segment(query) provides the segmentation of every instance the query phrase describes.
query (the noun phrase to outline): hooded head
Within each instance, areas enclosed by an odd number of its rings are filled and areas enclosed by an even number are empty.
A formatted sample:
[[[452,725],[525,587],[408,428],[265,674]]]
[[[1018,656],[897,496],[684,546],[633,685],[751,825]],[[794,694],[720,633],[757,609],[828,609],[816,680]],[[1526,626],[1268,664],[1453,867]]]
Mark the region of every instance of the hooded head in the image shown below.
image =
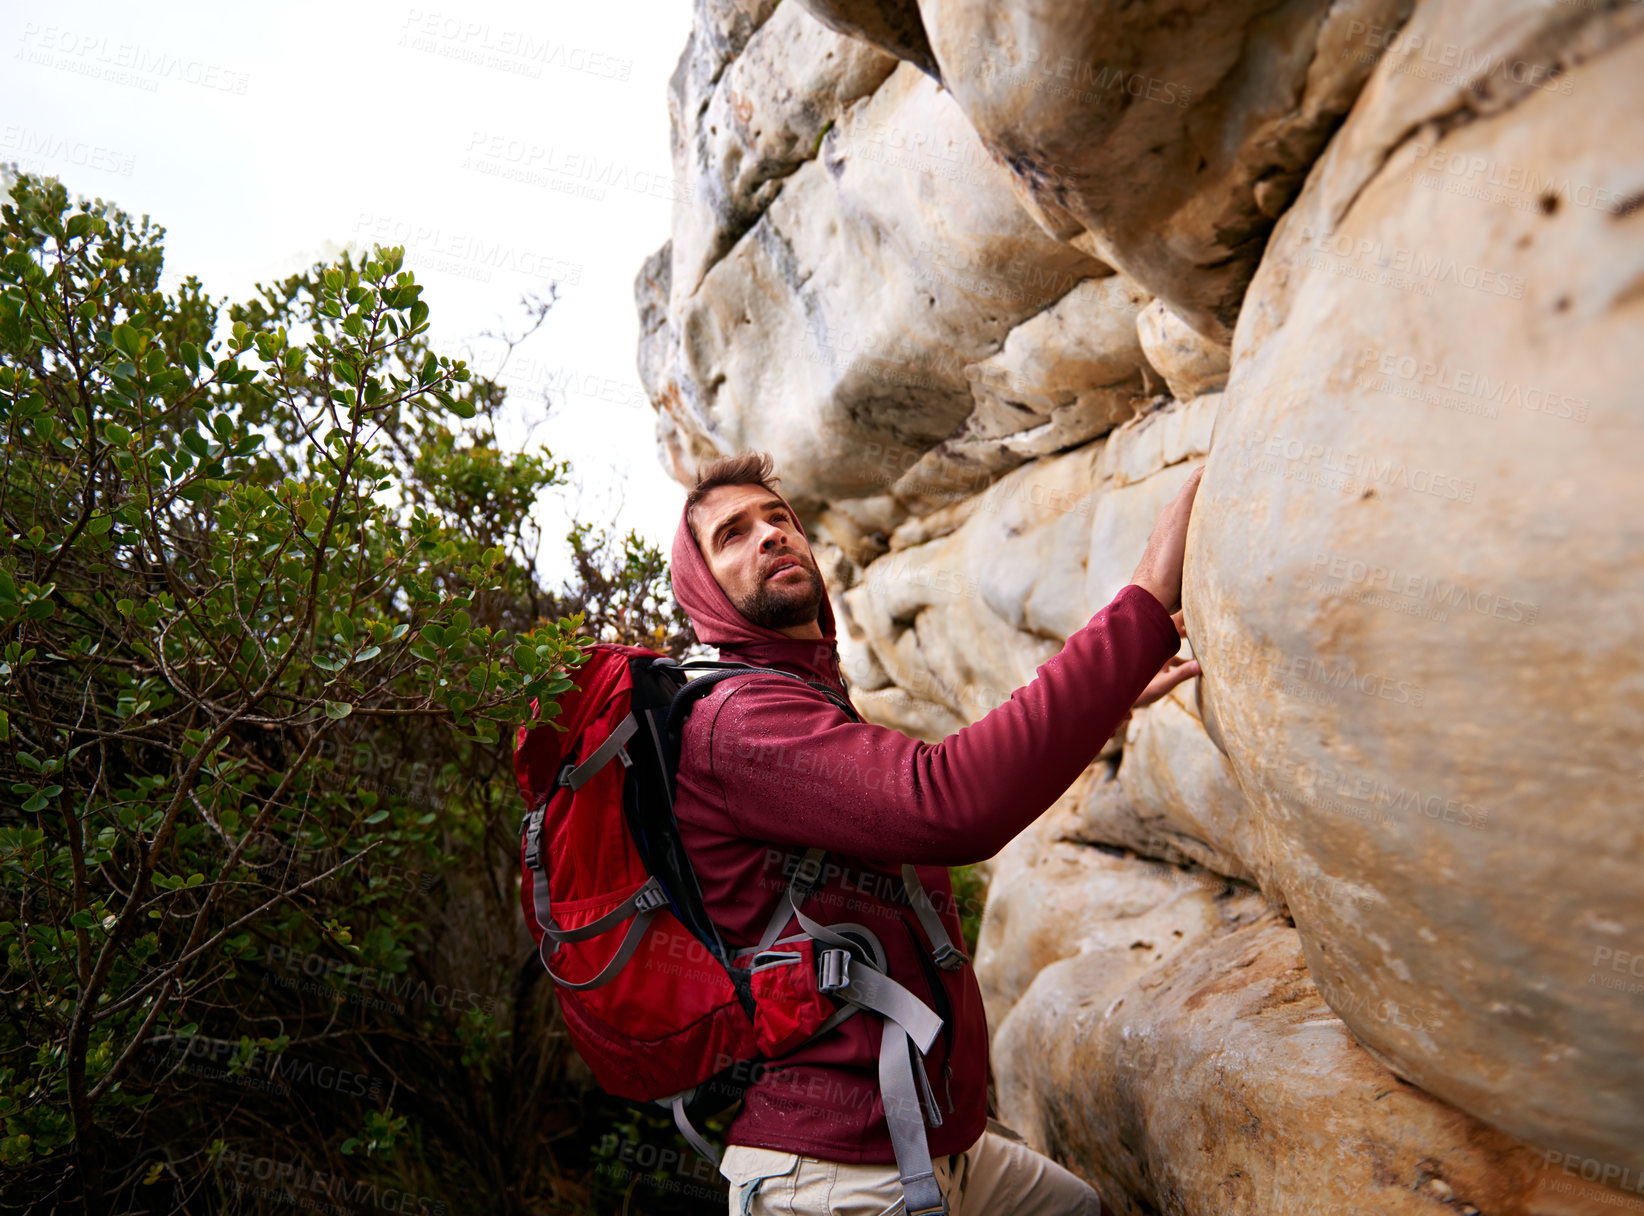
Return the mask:
[[[825,589],[817,605],[816,620],[821,639],[797,639],[770,625],[756,623],[741,611],[718,581],[690,525],[691,505],[689,499],[680,519],[671,549],[671,579],[674,595],[691,620],[699,642],[719,647],[722,658],[787,669],[843,688],[838,668],[834,618]],[[801,557],[814,569],[815,559],[797,514],[770,482],[754,477],[751,481],[725,483],[775,498],[787,512]],[[744,559],[743,576],[762,582],[767,573],[768,555],[779,548],[774,538],[767,538],[767,558],[753,551]],[[712,506],[697,505],[696,512],[700,524]],[[775,576],[798,584],[802,576],[792,574]],[[715,543],[705,530],[702,543]],[[750,594],[758,595],[757,585]]]

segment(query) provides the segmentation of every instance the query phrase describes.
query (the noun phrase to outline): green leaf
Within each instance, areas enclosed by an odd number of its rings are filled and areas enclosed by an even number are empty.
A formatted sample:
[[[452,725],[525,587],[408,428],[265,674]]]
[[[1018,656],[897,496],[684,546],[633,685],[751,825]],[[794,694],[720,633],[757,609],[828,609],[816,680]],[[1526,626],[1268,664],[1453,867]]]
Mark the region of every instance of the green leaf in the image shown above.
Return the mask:
[[[106,441],[116,446],[127,447],[133,442],[133,433],[123,426],[111,422],[105,424],[103,432]]]
[[[6,710],[0,710],[0,742],[4,742],[9,741],[10,737],[9,728],[9,716]]]
[[[414,329],[425,324],[429,314],[429,307],[426,303],[419,299],[412,304],[410,311],[410,322]]]
[[[333,720],[339,720],[348,716],[353,712],[353,704],[345,702],[328,701],[325,702],[326,716]]]
[[[79,213],[69,219],[65,228],[65,234],[68,239],[75,239],[84,235],[90,230],[92,222],[92,216],[84,213]]]
[[[209,454],[209,446],[204,437],[194,430],[190,429],[182,434],[181,441],[185,447],[199,456],[204,457]]]
[[[464,399],[452,399],[450,403],[451,410],[459,417],[465,419],[473,419],[476,415],[476,408],[471,401]]]
[[[376,657],[381,653],[381,647],[373,645],[358,653],[355,657],[354,661],[360,663],[367,662]]]
[[[194,343],[185,341],[180,343],[178,348],[180,361],[191,371],[197,370],[201,357],[201,353],[199,349]]]
[[[109,515],[95,516],[88,522],[84,531],[86,535],[97,536],[108,532],[112,528],[113,518]]]
[[[366,824],[375,824],[389,817],[390,812],[385,808],[376,811],[364,818],[363,822]]]
[[[81,928],[90,928],[96,925],[97,920],[95,913],[88,909],[82,909],[75,912],[70,919],[72,925]]]
[[[0,567],[0,601],[16,603],[18,598],[15,582],[9,572]]]
[[[45,809],[48,804],[47,799],[41,794],[37,793],[22,805],[21,809],[26,813],[36,813]]]
[[[116,349],[135,362],[141,351],[141,338],[137,330],[130,325],[122,323],[114,329],[111,340]]]

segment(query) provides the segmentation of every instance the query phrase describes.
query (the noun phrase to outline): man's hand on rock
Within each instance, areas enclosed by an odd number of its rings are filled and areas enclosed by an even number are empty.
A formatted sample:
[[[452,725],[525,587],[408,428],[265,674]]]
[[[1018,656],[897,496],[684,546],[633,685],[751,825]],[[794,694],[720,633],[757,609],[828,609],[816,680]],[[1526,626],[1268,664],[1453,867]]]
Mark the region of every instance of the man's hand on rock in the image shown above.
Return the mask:
[[[1181,607],[1183,569],[1186,537],[1193,504],[1204,469],[1202,465],[1193,471],[1157,519],[1143,555],[1131,581],[1153,594],[1167,612],[1174,613]]]
[[[1144,707],[1161,699],[1175,687],[1189,679],[1202,674],[1198,660],[1171,656],[1138,697],[1131,709]],[[1183,613],[1179,611],[1171,615],[1180,636],[1185,637],[1185,625]],[[1128,712],[1118,725],[1116,732],[1128,724],[1131,716]]]

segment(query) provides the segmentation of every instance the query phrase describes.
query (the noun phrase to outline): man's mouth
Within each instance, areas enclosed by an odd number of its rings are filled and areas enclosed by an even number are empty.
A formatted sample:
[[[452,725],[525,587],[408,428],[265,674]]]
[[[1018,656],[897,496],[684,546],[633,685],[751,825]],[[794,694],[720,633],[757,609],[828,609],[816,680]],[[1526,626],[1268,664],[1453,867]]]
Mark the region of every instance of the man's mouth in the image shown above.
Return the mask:
[[[801,563],[796,559],[782,559],[764,576],[768,579],[773,578],[785,570],[791,568],[803,568]]]

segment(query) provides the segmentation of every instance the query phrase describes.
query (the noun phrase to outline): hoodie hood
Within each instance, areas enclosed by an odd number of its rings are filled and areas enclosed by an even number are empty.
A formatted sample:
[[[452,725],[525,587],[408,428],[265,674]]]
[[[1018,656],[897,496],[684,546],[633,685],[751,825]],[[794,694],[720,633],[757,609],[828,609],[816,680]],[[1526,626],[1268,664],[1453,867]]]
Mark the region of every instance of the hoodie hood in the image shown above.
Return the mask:
[[[670,577],[675,598],[691,620],[697,640],[706,645],[718,646],[721,659],[780,668],[829,683],[843,693],[844,687],[838,661],[834,617],[826,589],[818,607],[818,624],[823,636],[821,640],[799,640],[750,621],[732,603],[714,578],[689,526],[683,507],[671,550]],[[810,542],[797,513],[780,493],[775,494],[786,506],[809,547]]]

